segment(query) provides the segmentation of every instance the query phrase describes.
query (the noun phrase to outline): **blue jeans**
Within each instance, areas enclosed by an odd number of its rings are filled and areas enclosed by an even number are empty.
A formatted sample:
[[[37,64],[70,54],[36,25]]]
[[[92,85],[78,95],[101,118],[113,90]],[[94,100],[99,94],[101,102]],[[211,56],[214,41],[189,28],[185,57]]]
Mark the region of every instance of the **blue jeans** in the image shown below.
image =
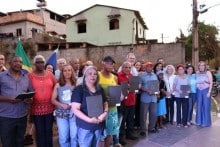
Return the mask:
[[[206,126],[211,126],[211,98],[209,97],[207,97],[207,95],[209,88],[208,88],[201,90],[197,89],[197,103],[196,124],[199,125],[204,126],[208,127]]]
[[[187,102],[189,102],[188,107],[189,108],[188,111],[188,120],[186,121],[191,122],[192,120],[193,109],[195,102],[196,104],[196,93],[190,93],[189,97],[189,101]]]
[[[80,147],[97,147],[99,143],[102,131],[102,129],[93,131],[83,129],[78,127],[77,129],[78,135],[78,140]]]
[[[25,116],[21,118],[12,118],[0,117],[0,130],[2,146],[5,147],[23,147],[24,145],[24,137],[26,129],[27,121],[27,116]]]
[[[56,117],[57,127],[58,127],[59,141],[60,147],[77,147],[78,142],[77,141],[77,130],[75,116],[72,117],[68,119]]]
[[[51,112],[50,114],[42,115],[33,115],[33,121],[35,126],[36,134],[36,139],[37,147],[52,147],[53,145],[52,137],[53,133],[52,135],[53,119],[53,115]]]

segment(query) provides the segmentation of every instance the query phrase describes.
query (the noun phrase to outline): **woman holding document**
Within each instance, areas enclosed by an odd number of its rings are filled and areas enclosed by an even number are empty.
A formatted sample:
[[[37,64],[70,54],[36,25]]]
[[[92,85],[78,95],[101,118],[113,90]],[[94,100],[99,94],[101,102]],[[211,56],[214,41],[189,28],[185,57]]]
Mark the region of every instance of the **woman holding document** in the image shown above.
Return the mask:
[[[71,100],[72,90],[75,88],[76,82],[74,71],[71,65],[64,65],[61,71],[60,78],[59,76],[58,82],[55,86],[53,92],[51,101],[56,107],[55,112],[54,110],[54,115],[56,118],[57,125],[58,127],[59,139],[59,143],[61,147],[68,147],[66,146],[76,147],[77,145],[77,129],[76,124],[75,117],[72,111],[71,110],[71,104],[70,106]]]
[[[72,109],[75,115],[76,115],[77,133],[78,141],[80,145],[80,147],[94,147],[98,146],[101,134],[104,128],[104,122],[106,118],[108,111],[108,104],[106,100],[104,98],[104,92],[100,85],[98,83],[99,81],[97,68],[94,66],[89,66],[84,70],[83,82],[82,84],[77,86],[73,91],[71,100],[72,102]],[[103,110],[100,115],[96,116],[89,116],[89,114],[91,110],[88,109],[89,105],[87,105],[88,99],[94,98],[94,103],[97,99],[98,101],[98,96],[102,96],[102,104],[104,104],[97,107],[93,107],[93,109],[96,109],[103,108]],[[92,104],[96,105],[96,103]]]

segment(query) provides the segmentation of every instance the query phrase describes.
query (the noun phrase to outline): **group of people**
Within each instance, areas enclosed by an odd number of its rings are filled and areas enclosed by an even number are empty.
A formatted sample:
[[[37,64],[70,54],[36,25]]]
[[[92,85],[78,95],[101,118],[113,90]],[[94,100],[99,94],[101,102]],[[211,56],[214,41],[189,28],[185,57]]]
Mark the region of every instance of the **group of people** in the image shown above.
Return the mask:
[[[36,145],[39,147],[52,147],[53,143],[52,139],[53,135],[53,122],[55,117],[58,129],[59,143],[61,147],[90,147],[107,147],[112,144],[119,147],[126,144],[125,138],[131,140],[135,140],[139,138],[134,133],[134,128],[140,128],[140,136],[144,137],[147,133],[158,133],[158,130],[163,128],[166,123],[186,128],[193,124],[205,127],[211,126],[211,103],[210,94],[212,86],[212,77],[211,72],[206,69],[206,64],[202,61],[198,63],[198,71],[195,72],[193,65],[184,66],[180,64],[175,67],[172,65],[165,65],[164,60],[160,57],[156,63],[150,62],[136,61],[134,53],[129,53],[126,57],[126,59],[119,68],[115,71],[115,60],[110,56],[105,56],[102,60],[101,68],[99,69],[90,61],[80,64],[80,59],[72,59],[68,65],[64,58],[58,59],[57,64],[58,68],[56,69],[50,64],[45,65],[45,58],[41,55],[36,55],[33,60],[34,68],[31,73],[25,74],[22,71],[22,58],[18,56],[14,56],[9,63],[9,69],[2,68],[1,62],[3,55],[0,55],[0,68],[2,71],[0,74],[0,136],[3,147],[20,147],[24,146],[24,137],[27,125],[27,116],[30,115],[33,121],[35,128]],[[133,76],[138,76],[139,80],[138,82],[139,86],[138,91],[130,91],[128,86],[127,95],[122,94],[118,97],[121,101],[120,105],[110,105],[109,102],[111,98],[108,89],[109,86],[116,86],[128,81]],[[100,95],[102,98],[102,113],[96,117],[90,117],[88,110],[87,99]],[[35,92],[33,98],[24,100],[16,99],[16,95],[30,91]],[[194,123],[192,120],[193,110],[196,102],[196,118]],[[155,80],[157,85],[156,93],[152,88],[152,83],[155,84]],[[147,116],[149,116],[149,124],[147,125]]]

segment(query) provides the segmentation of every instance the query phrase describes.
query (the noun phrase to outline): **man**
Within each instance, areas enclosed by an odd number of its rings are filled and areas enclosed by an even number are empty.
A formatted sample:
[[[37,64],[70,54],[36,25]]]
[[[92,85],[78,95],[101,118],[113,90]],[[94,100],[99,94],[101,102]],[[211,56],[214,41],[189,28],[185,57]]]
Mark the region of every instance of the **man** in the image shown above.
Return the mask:
[[[157,131],[155,128],[157,117],[157,97],[153,91],[151,90],[150,89],[151,86],[149,81],[156,80],[158,80],[157,76],[152,72],[153,67],[153,63],[151,62],[146,62],[145,64],[146,68],[146,72],[140,75],[140,85],[139,85],[142,91],[141,97],[140,112],[140,127],[141,131],[140,134],[141,136],[145,136],[146,134],[146,126],[147,114],[149,111],[149,119],[148,132],[151,133],[156,133]],[[159,87],[158,90],[159,92]]]
[[[134,65],[136,60],[136,58],[134,54],[135,53],[128,53],[128,55],[126,57],[126,61],[131,63],[131,73],[133,76],[137,76],[138,74],[138,73]],[[118,71],[119,73],[122,69],[122,67],[119,67]]]
[[[63,67],[67,62],[66,63],[66,59],[62,58],[61,58],[57,60],[57,64],[58,68],[59,69],[55,70],[55,78],[58,79],[59,79],[61,71]]]
[[[123,118],[121,127],[122,131],[125,129],[125,123],[126,125],[126,138],[130,140],[135,140],[138,138],[134,136],[133,135],[133,131],[132,133],[134,123],[134,119],[135,105],[136,98],[135,97],[135,92],[128,92],[128,94],[127,98],[123,100],[123,105],[121,106],[122,108]],[[126,61],[122,64],[122,71],[118,73],[118,84],[121,84],[123,82],[129,82],[129,78],[132,76],[131,71],[131,63]]]
[[[3,54],[0,54],[0,72],[2,72],[6,70],[5,65],[5,58]]]
[[[24,137],[26,129],[27,122],[28,104],[31,100],[29,99],[22,101],[16,98],[19,94],[30,91],[32,91],[32,87],[27,76],[21,72],[22,66],[22,58],[17,56],[14,56],[10,61],[10,67],[8,71],[5,71],[0,74],[0,132],[2,144],[3,147],[23,147],[24,145]]]
[[[69,62],[70,64],[73,68],[74,69],[76,78],[78,78],[79,71],[80,65],[80,60],[76,58],[77,59],[73,59]]]
[[[108,90],[107,92],[108,86],[116,86],[117,84],[117,78],[116,76],[112,74],[112,70],[113,72],[115,62],[111,56],[105,56],[102,61],[102,69],[99,73],[99,79],[100,77],[99,83],[102,87],[104,89],[105,95],[109,96],[108,95]],[[118,114],[117,107],[115,106],[109,106],[108,116],[107,116],[106,120],[106,124],[107,136],[105,139],[105,145],[106,147],[110,146],[110,144],[112,140],[112,136],[116,136],[117,137],[117,141],[114,142],[115,146],[120,146],[119,143],[119,131]]]

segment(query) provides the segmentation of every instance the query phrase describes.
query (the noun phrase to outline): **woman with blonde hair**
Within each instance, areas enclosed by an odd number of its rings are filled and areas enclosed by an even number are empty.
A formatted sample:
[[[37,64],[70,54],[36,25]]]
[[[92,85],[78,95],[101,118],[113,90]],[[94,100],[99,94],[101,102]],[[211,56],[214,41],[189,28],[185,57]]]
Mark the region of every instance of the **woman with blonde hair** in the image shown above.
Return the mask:
[[[206,65],[204,61],[200,61],[198,64],[198,70],[196,73],[196,85],[197,89],[196,93],[197,99],[197,103],[196,120],[196,124],[203,127],[207,127],[211,126],[211,98],[210,96],[212,88],[213,82],[212,76],[211,72],[207,70]]]
[[[166,118],[166,122],[168,122],[172,125],[173,125],[174,113],[174,98],[173,83],[176,76],[175,73],[175,67],[172,65],[167,65],[164,70],[164,81],[167,89],[166,94],[166,107],[167,111]]]

